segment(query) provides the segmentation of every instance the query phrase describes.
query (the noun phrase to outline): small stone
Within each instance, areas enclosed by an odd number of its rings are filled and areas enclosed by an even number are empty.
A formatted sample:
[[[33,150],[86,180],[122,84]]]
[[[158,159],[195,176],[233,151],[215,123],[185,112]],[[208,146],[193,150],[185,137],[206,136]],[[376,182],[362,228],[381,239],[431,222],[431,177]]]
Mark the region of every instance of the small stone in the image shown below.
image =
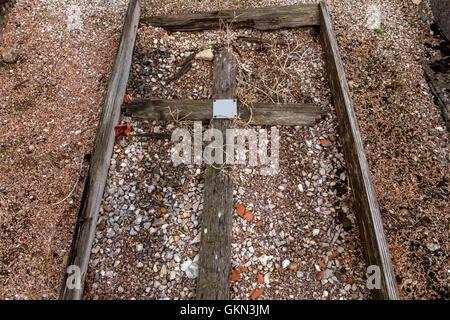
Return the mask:
[[[136,250],[139,252],[143,250],[143,245],[141,244],[137,244],[136,246]]]
[[[198,275],[198,265],[199,255],[196,255],[194,259],[192,260],[188,258],[187,259],[182,265],[181,268],[181,270],[185,272],[188,278],[193,279],[197,277]]]
[[[293,262],[289,264],[288,268],[293,271],[297,269],[298,269],[298,264]]]
[[[283,269],[284,269],[289,266],[291,262],[287,259],[285,259],[282,263],[282,265]]]
[[[271,274],[270,272],[266,274],[265,273],[264,279],[264,283],[266,284],[270,284],[270,278]]]
[[[112,238],[115,234],[115,232],[111,229],[109,229],[106,235],[107,238]]]
[[[426,244],[427,248],[431,251],[433,252],[440,249],[440,246],[434,243],[430,243]]]
[[[333,272],[329,269],[325,269],[323,272],[323,278],[326,279],[330,278],[332,276]]]
[[[304,273],[300,271],[299,272],[298,270],[296,274],[298,278],[303,278],[304,277]]]
[[[2,50],[1,53],[2,60],[7,63],[12,64],[17,62],[19,57],[19,52],[16,48],[12,47],[7,47]]]
[[[196,54],[195,59],[210,61],[212,61],[214,57],[214,53],[213,53],[212,49],[206,49]]]
[[[264,267],[265,265],[266,267],[268,260],[269,260],[274,257],[272,256],[263,255],[258,258],[258,259]]]
[[[190,243],[191,244],[199,243],[201,239],[201,233],[198,233],[196,236]]]
[[[165,224],[165,220],[163,219],[158,219],[154,221],[153,224],[154,227],[159,227]]]
[[[167,268],[165,264],[163,265],[162,266],[160,272],[160,276],[163,277],[167,274]]]
[[[329,140],[325,139],[321,139],[320,141],[320,145],[326,147],[330,146],[331,144],[331,142]]]
[[[123,293],[124,292],[124,288],[120,286],[118,288],[118,292],[121,293]]]

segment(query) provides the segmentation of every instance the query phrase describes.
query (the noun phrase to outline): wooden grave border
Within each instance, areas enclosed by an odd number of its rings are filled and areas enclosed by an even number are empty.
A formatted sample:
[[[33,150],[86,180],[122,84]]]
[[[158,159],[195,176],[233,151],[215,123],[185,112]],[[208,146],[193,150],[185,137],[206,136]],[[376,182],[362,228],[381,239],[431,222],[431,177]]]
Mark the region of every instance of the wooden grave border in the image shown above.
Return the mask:
[[[141,99],[122,106],[129,74],[136,36],[139,23],[160,27],[170,31],[197,31],[220,28],[224,22],[234,28],[252,28],[264,31],[280,29],[314,26],[319,28],[329,82],[337,114],[347,171],[352,191],[353,200],[366,262],[380,268],[381,288],[372,290],[374,299],[399,299],[397,287],[377,201],[343,66],[329,13],[325,3],[215,11],[199,13],[140,18],[141,5],[139,0],[130,0],[119,45],[99,122],[87,180],[84,189],[81,205],[61,290],[60,299],[81,299],[90,255],[114,143],[115,134],[114,127],[118,124],[121,110],[130,113],[137,118],[156,120],[171,120],[171,110],[185,116],[185,120],[209,121],[212,117],[212,101],[151,100]],[[200,250],[199,272],[196,299],[228,299],[231,263],[231,221],[233,209],[232,182],[227,175],[208,165],[205,171],[204,209],[201,230],[209,230],[201,237]],[[255,102],[252,118],[241,106],[239,110],[244,119],[252,119],[252,124],[311,125],[323,114],[315,106],[302,104],[279,105]],[[220,49],[214,59],[213,97],[217,99],[235,98],[236,78],[235,62],[229,50]],[[229,126],[229,120],[215,120],[211,121],[211,127],[223,129]],[[77,287],[76,276],[73,266],[80,272],[81,286]]]

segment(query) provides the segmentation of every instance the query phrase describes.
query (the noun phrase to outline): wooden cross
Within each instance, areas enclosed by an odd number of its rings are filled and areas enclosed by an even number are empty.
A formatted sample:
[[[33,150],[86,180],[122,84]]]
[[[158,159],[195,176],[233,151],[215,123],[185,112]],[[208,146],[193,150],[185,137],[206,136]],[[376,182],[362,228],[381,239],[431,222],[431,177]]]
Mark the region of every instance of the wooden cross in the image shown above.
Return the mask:
[[[233,181],[227,173],[230,165],[219,168],[209,165],[205,168],[204,207],[202,218],[199,269],[196,297],[201,300],[224,299],[229,299],[229,283],[231,268],[231,247],[233,200]],[[174,120],[174,114],[186,120],[205,121],[210,122],[211,127],[220,130],[225,137],[226,130],[231,127],[231,119],[221,119],[213,118],[213,100],[162,100],[138,99],[123,106],[123,111],[130,114],[135,118],[155,120]],[[313,105],[301,104],[280,104],[254,103],[252,112],[240,105],[238,117],[253,124],[264,125],[311,125],[323,115],[319,108]],[[237,61],[229,48],[221,47],[215,54],[213,65],[213,99],[236,99],[237,73]]]

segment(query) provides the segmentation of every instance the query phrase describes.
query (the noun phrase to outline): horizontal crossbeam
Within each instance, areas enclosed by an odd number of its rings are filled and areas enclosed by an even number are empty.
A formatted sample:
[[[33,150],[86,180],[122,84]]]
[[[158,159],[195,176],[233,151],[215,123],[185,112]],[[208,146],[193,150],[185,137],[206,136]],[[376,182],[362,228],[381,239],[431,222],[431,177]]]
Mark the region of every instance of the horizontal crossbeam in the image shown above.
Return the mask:
[[[319,6],[316,4],[300,4],[296,5],[271,7],[224,10],[209,12],[175,15],[171,15],[155,16],[141,19],[141,22],[157,27],[161,27],[169,31],[197,31],[209,29],[217,29],[225,27],[238,28],[251,28],[259,30],[274,30],[284,28],[292,28],[310,26],[317,26],[320,24],[319,15]]]
[[[167,121],[184,120],[209,122],[213,117],[213,100],[161,100],[139,99],[127,104],[122,105],[122,111],[130,114],[133,118],[151,120]],[[283,104],[261,103],[253,103],[248,107],[238,102],[238,116],[241,121],[254,125],[278,125],[291,126],[302,125],[309,126],[313,125],[321,118],[324,113],[319,107],[311,104]]]

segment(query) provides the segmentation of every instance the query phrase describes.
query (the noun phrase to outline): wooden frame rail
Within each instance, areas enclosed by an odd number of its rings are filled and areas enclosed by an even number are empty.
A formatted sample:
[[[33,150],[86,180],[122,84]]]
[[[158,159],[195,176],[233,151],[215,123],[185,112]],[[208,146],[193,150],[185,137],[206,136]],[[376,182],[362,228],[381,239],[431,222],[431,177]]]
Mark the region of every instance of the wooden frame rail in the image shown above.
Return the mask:
[[[357,120],[353,108],[343,65],[340,56],[336,39],[332,28],[331,19],[325,3],[320,2],[320,34],[324,51],[330,86],[333,95],[335,108],[338,116],[340,136],[342,140],[347,169],[353,195],[353,201],[360,231],[361,238],[368,264],[380,267],[381,289],[374,289],[374,298],[389,299],[399,299],[388,248],[384,233],[379,209],[361,137]]]
[[[232,27],[253,28],[260,30],[269,30],[307,26],[319,26],[330,85],[338,118],[340,136],[342,140],[347,169],[353,195],[353,200],[367,262],[379,268],[382,288],[374,290],[374,298],[398,299],[398,293],[372,180],[350,95],[331,20],[325,3],[315,4],[218,11],[214,12],[144,18],[141,22],[165,28],[170,31],[196,31],[215,28],[228,24]],[[81,279],[81,288],[67,287],[70,275],[66,272],[61,290],[61,299],[81,299],[90,254],[114,142],[114,127],[118,122],[129,73],[140,14],[140,1],[130,0],[126,17],[94,144],[94,149],[67,267],[79,267]],[[205,174],[205,203],[202,233],[197,299],[228,299],[230,258],[232,198],[232,182],[223,171],[208,165]],[[122,110],[135,117],[154,120],[174,120],[174,115],[190,120],[210,121],[212,117],[212,101],[138,100],[122,106]],[[310,125],[323,115],[317,107],[303,104],[281,105],[254,103],[250,114],[249,109],[240,105],[239,110],[242,120],[251,119],[253,124]],[[214,98],[235,98],[235,71],[231,53],[223,48],[214,59]],[[211,126],[221,129],[226,128],[231,120],[212,120]]]
[[[120,43],[114,64],[98,126],[87,180],[84,188],[81,206],[65,274],[61,288],[60,299],[67,300],[78,300],[82,298],[84,284],[97,222],[99,209],[102,199],[114,143],[115,132],[114,128],[118,123],[120,115],[120,109],[125,93],[140,15],[140,2],[136,0],[130,0],[121,36]],[[77,276],[81,279],[71,279]]]

